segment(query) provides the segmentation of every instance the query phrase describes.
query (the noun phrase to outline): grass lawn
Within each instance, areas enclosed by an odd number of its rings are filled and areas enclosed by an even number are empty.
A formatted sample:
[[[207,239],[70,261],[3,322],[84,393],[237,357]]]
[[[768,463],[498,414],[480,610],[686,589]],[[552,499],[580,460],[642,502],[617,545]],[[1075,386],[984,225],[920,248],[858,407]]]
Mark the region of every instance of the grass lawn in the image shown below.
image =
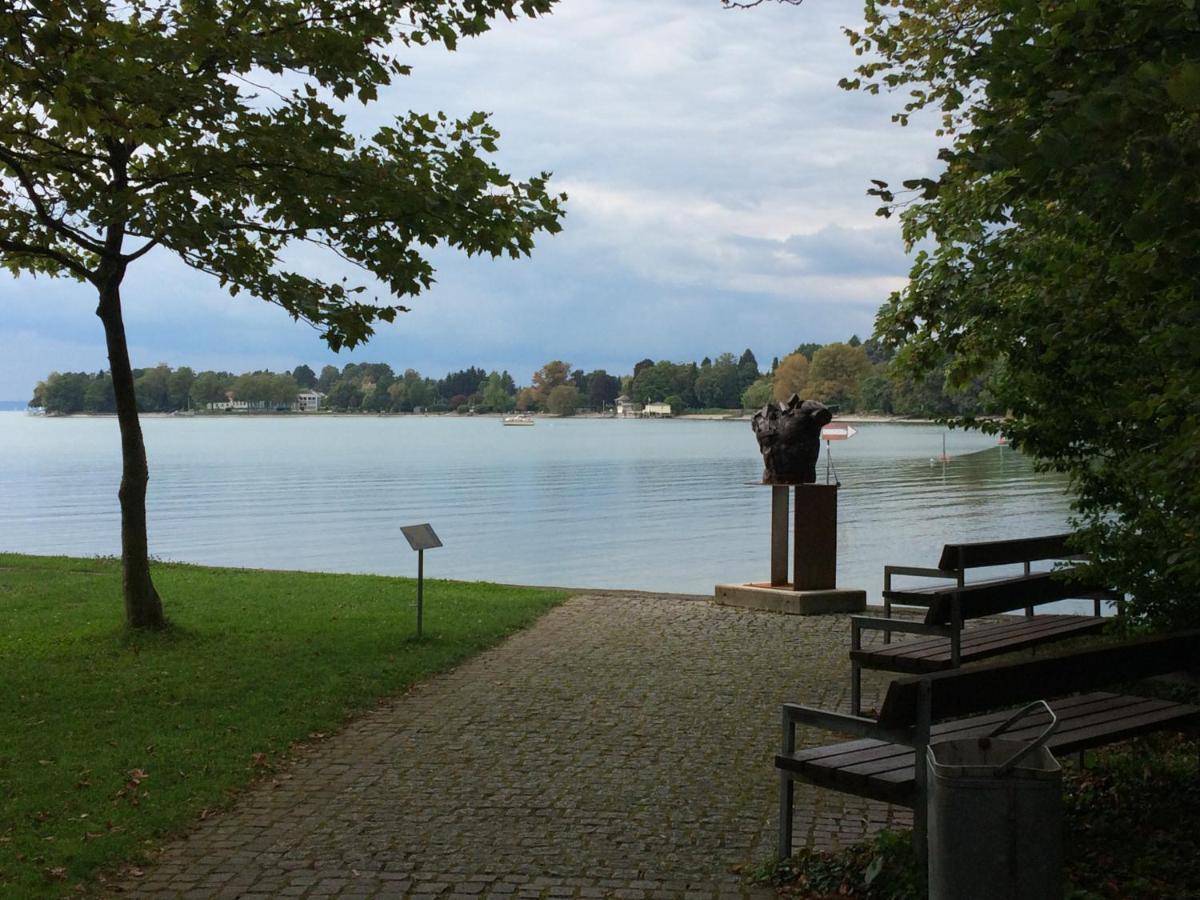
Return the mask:
[[[69,892],[116,865],[138,861],[159,837],[186,828],[200,813],[227,805],[242,786],[269,773],[292,743],[335,731],[350,715],[499,641],[567,597],[565,593],[477,583],[426,581],[423,641],[415,640],[415,581],[397,578],[223,569],[171,564],[155,565],[154,578],[173,628],[164,635],[130,635],[124,630],[119,561],[0,554],[0,887],[0,897],[46,897]]]

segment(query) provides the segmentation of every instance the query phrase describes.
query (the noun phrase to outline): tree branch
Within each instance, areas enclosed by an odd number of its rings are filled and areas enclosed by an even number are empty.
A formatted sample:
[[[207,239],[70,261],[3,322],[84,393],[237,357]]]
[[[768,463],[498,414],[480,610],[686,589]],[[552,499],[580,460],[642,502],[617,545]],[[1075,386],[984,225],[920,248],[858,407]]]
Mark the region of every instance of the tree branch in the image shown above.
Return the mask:
[[[4,148],[0,146],[0,161],[13,171],[34,207],[38,222],[88,252],[99,253],[103,251],[103,246],[93,241],[66,225],[61,217],[54,217],[46,207],[37,192],[35,185],[17,157]]]
[[[747,9],[759,6],[769,0],[721,0],[723,8],[732,9]],[[787,5],[800,6],[804,0],[773,0],[773,2],[779,2]]]
[[[94,284],[95,276],[93,272],[68,255],[52,248],[33,245],[7,238],[0,237],[0,251],[13,254],[48,259],[58,263],[82,279]]]
[[[160,238],[154,238],[149,240],[142,247],[130,254],[125,254],[121,256],[122,261],[126,263],[132,262],[143,256],[160,243]]]

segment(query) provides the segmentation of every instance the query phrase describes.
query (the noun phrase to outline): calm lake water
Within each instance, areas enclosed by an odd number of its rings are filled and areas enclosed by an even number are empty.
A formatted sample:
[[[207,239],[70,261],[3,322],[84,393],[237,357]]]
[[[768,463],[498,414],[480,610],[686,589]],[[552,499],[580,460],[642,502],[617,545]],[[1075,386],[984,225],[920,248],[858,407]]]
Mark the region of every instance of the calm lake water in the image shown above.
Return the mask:
[[[399,531],[401,525],[430,521],[446,546],[426,554],[426,575],[471,580],[710,593],[715,583],[769,579],[769,490],[746,485],[761,478],[761,461],[749,423],[670,420],[544,419],[527,428],[502,427],[496,418],[422,417],[196,417],[143,420],[151,470],[149,506],[151,552],[164,559],[235,566],[414,575],[417,561]],[[851,440],[832,445],[841,485],[839,515],[839,584],[879,596],[884,562],[934,565],[943,542],[1035,535],[1065,530],[1068,511],[1062,480],[1035,473],[1029,461],[989,437],[926,425],[863,424]],[[45,418],[0,412],[0,549],[41,554],[119,554],[119,441],[113,418]],[[943,433],[951,462],[930,464],[941,453]]]

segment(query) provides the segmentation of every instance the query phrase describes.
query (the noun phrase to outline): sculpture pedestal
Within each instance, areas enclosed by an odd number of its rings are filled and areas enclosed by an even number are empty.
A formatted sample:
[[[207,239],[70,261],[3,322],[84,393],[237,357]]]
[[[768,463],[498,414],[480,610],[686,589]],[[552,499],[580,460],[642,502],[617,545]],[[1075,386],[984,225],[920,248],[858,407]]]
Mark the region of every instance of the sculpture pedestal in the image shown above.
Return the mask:
[[[866,591],[857,589],[799,590],[772,587],[767,584],[716,584],[714,598],[717,603],[741,608],[797,615],[815,615],[864,611],[866,604]]]
[[[772,492],[771,530],[771,578],[769,582],[738,585],[716,585],[715,601],[725,605],[803,615],[862,611],[867,603],[865,590],[837,588],[836,583],[837,539],[837,485],[798,484],[794,485],[770,484]],[[790,494],[795,491],[794,515],[789,509]],[[791,570],[789,574],[789,543],[791,547]]]

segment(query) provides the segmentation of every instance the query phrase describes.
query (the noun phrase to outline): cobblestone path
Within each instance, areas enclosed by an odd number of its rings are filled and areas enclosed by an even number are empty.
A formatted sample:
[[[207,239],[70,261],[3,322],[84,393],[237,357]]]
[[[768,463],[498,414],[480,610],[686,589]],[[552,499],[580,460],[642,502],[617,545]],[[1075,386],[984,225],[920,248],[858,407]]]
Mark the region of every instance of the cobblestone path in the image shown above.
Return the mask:
[[[233,810],[200,823],[189,836],[167,846],[156,863],[122,886],[126,897],[528,898],[605,897],[633,900],[762,896],[768,892],[745,887],[739,868],[770,859],[774,850],[776,786],[772,757],[779,740],[779,706],[786,698],[842,709],[848,702],[848,624],[845,616],[799,617],[736,610],[700,600],[649,594],[592,592],[575,597],[505,643],[366,715],[335,737],[307,748],[277,783],[251,789]],[[822,845],[858,838],[904,815],[877,804],[797,786],[797,840]],[[801,741],[824,743],[830,736],[802,732]]]

